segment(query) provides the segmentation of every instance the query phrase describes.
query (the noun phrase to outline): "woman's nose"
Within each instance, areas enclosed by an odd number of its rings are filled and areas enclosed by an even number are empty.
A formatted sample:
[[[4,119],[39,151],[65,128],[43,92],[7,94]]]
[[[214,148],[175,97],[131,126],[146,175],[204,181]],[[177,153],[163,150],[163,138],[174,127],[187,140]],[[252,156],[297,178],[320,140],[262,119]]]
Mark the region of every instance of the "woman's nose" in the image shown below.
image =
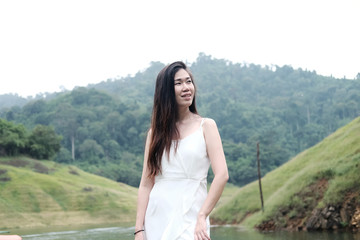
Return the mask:
[[[185,91],[188,91],[189,90],[189,86],[185,83],[183,85],[183,89],[181,90]]]

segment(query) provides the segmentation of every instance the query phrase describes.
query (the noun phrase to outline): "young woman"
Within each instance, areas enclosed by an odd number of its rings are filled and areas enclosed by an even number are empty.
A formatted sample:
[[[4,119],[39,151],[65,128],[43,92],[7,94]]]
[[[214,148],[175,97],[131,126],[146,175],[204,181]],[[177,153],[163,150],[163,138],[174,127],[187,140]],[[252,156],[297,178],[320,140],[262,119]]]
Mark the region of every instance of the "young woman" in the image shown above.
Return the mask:
[[[148,133],[145,148],[143,171],[138,193],[138,200],[135,230],[135,240],[173,240],[177,239],[188,240],[210,240],[210,230],[209,215],[220,197],[228,179],[228,172],[220,136],[215,122],[211,119],[202,117],[197,113],[195,101],[196,90],[192,75],[183,62],[174,62],[161,70],[157,77],[154,98],[151,127]],[[215,175],[208,193],[207,192],[207,175],[210,164]]]

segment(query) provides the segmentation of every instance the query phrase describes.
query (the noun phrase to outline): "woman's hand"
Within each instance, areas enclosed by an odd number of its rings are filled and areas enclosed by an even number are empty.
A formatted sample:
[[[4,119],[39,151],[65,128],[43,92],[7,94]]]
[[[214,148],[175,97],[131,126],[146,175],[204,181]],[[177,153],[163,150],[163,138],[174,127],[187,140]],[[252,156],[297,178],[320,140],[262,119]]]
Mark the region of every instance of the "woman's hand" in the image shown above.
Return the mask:
[[[210,240],[210,238],[207,232],[207,226],[206,217],[202,215],[198,216],[198,217],[195,229],[195,234],[194,239],[197,240]]]

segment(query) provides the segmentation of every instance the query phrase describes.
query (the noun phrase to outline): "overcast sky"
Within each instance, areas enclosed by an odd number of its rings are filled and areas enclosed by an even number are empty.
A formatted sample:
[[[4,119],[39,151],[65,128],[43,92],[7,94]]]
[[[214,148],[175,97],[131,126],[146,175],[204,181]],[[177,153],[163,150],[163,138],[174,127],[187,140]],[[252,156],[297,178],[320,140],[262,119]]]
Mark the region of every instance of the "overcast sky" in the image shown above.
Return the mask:
[[[219,58],[241,63],[245,62],[266,65],[275,64],[281,66],[286,65],[315,71],[322,75],[353,79],[360,71],[360,17],[360,0],[183,0],[174,1],[166,0],[44,0],[0,0],[0,93],[17,93],[22,96],[35,95],[36,93],[60,91],[61,87],[69,90],[76,86],[84,86],[113,78],[131,75],[148,67],[151,60],[166,63],[178,60],[194,62],[200,52]]]

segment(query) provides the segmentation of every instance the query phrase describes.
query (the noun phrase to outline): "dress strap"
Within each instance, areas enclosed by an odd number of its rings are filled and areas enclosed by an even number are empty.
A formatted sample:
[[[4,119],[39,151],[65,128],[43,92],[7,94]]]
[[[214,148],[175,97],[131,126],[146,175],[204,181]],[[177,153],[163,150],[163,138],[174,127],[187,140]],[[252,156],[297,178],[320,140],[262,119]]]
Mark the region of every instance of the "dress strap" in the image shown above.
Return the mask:
[[[201,127],[202,127],[204,122],[206,118],[202,118],[202,120],[200,126]]]

